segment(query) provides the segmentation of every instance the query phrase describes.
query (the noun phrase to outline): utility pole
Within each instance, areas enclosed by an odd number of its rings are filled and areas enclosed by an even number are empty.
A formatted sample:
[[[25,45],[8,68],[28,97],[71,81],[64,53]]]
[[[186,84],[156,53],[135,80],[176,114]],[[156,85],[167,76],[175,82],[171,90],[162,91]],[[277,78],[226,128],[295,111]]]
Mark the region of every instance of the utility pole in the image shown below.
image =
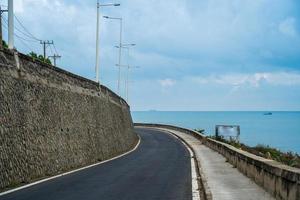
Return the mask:
[[[13,49],[14,47],[14,15],[13,4],[13,0],[8,0],[8,47],[9,49]]]
[[[49,56],[49,58],[52,58],[54,62],[54,66],[56,66],[56,60],[61,58],[61,56],[57,54],[52,55],[54,56]]]
[[[46,51],[47,45],[50,45],[55,43],[52,41],[47,41],[49,40],[45,41],[40,41],[40,44],[44,45],[43,46],[43,55],[46,60]]]
[[[4,48],[3,47],[3,43],[2,30],[2,15],[4,12],[8,12],[8,10],[2,10],[1,5],[0,7],[0,49]]]

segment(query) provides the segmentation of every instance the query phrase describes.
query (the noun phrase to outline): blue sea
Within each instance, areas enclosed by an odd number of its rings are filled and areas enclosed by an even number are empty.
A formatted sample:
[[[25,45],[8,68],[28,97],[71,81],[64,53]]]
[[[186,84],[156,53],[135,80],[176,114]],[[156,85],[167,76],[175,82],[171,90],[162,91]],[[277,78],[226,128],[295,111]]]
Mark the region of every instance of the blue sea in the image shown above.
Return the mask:
[[[300,153],[300,112],[272,112],[272,115],[265,115],[266,112],[191,112],[171,111],[173,112],[165,111],[136,111],[132,112],[133,122],[156,123],[175,125],[192,129],[204,129],[206,135],[213,135],[215,130],[215,125],[240,125],[241,130],[240,141],[243,143],[253,146],[260,144],[268,145],[279,149],[283,151],[291,151]]]

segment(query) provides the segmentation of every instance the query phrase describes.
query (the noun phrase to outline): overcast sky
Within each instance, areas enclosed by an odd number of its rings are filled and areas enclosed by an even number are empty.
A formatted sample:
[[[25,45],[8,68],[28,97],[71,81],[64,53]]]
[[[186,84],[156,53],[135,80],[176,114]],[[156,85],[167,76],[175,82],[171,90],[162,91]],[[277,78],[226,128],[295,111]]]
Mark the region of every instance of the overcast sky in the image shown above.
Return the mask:
[[[122,7],[105,7],[101,9],[102,14],[114,17],[124,17],[124,42],[138,44],[131,50],[129,58],[124,50],[123,64],[142,66],[130,72],[130,102],[132,110],[190,110],[194,111],[209,110],[300,110],[300,0],[294,0],[122,0],[116,1]],[[45,40],[54,40],[58,52],[62,55],[62,59],[58,61],[58,65],[62,68],[90,79],[94,79],[96,14],[96,0],[15,0],[15,14],[25,26],[35,37]],[[118,50],[113,47],[119,43],[119,26],[118,21],[110,21],[101,18],[101,51],[100,55],[101,65],[100,77],[103,84],[116,91],[117,81],[117,66]],[[42,54],[42,46],[37,42],[22,42],[16,37],[16,46],[19,51],[26,53],[32,50]],[[122,90],[124,95],[125,68],[122,72]],[[1,0],[1,5],[7,5],[6,0]],[[18,35],[26,38],[22,33],[15,30]],[[22,26],[15,22],[18,29],[22,30]],[[113,2],[103,0],[102,3]],[[7,35],[4,27],[4,35]]]

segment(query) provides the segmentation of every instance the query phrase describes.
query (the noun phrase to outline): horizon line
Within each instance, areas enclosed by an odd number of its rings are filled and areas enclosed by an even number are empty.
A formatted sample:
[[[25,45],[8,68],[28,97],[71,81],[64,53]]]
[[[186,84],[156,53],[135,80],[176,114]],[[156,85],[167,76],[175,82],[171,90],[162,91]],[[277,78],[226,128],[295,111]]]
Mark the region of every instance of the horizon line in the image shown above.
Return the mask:
[[[300,112],[300,110],[160,110],[151,109],[147,110],[133,110],[130,112]]]

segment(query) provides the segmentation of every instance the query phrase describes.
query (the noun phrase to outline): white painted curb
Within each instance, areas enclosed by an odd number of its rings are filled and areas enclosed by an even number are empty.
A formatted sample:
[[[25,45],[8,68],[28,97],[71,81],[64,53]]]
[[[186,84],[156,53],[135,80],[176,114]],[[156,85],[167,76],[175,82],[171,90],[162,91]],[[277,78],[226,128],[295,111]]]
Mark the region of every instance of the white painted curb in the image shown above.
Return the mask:
[[[91,165],[74,170],[64,173],[51,177],[34,182],[17,188],[13,189],[0,193],[0,196],[3,196],[8,194],[11,193],[27,188],[44,182],[60,177],[74,173],[79,171],[93,167],[99,165],[106,163],[110,161],[112,161],[119,158],[131,153],[132,152],[136,150],[140,144],[141,140],[140,136],[138,134],[139,139],[138,142],[135,147],[131,150],[127,152],[112,158],[107,160],[96,163]]]

